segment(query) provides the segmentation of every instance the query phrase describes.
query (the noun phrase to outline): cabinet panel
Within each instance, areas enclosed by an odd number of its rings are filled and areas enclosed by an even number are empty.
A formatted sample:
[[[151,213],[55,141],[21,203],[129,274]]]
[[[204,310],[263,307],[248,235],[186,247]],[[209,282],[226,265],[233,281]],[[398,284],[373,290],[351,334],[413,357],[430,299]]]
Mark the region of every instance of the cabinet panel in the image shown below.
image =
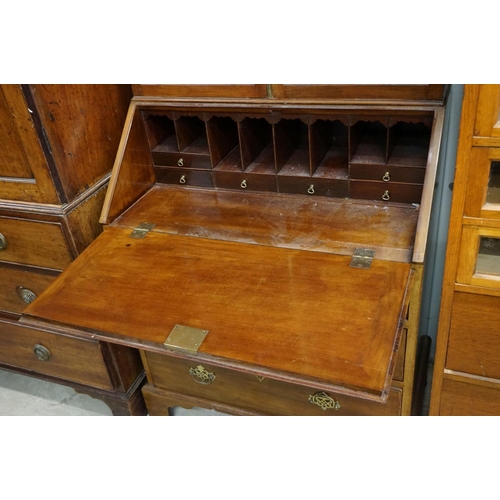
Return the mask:
[[[500,297],[494,297],[464,293],[455,293],[452,312],[448,352],[446,363],[446,368],[456,371],[492,378],[500,378],[500,318],[499,314],[500,308]]]
[[[439,414],[443,416],[496,416],[500,415],[500,389],[495,389],[452,380],[444,379],[443,384],[442,396],[440,404]]]
[[[157,85],[141,84],[132,85],[134,95],[139,96],[153,96],[176,97],[214,97],[237,98],[265,98],[267,95],[267,84],[213,84],[209,85],[201,84],[174,84],[170,85],[164,84]]]
[[[346,85],[290,84],[272,84],[272,94],[274,98],[311,99],[309,98],[326,99],[349,99],[386,100],[390,99],[413,100],[429,100],[442,101],[444,96],[445,86],[437,84],[435,85]]]
[[[474,136],[489,137],[500,137],[500,84],[483,84],[479,86],[479,93],[477,105],[477,113],[474,131]]]

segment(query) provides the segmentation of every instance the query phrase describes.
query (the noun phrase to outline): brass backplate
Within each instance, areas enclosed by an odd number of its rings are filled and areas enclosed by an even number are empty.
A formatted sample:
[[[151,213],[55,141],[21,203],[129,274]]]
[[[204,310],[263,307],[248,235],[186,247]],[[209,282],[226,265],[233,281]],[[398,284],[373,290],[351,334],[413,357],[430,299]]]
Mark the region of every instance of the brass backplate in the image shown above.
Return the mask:
[[[182,325],[177,325],[171,330],[170,334],[164,343],[164,346],[169,349],[178,350],[191,353],[197,353],[198,350],[209,331]]]

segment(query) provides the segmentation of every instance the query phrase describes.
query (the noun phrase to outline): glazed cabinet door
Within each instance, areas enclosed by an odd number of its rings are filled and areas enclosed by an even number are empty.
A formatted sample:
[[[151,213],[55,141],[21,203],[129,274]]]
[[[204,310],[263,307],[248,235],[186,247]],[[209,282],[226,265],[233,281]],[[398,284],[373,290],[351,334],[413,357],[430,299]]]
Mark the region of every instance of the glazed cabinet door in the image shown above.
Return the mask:
[[[58,203],[59,200],[50,176],[49,168],[35,124],[32,110],[26,101],[20,85],[1,85],[0,94],[0,199],[24,201],[31,202]]]
[[[477,106],[477,113],[474,131],[474,136],[477,138],[500,138],[500,84],[483,84],[485,85],[480,85]]]
[[[135,96],[151,96],[201,98],[215,98],[219,97],[224,98],[266,98],[267,94],[267,85],[265,84],[202,84],[161,84],[157,85],[143,84],[133,84],[132,88]]]

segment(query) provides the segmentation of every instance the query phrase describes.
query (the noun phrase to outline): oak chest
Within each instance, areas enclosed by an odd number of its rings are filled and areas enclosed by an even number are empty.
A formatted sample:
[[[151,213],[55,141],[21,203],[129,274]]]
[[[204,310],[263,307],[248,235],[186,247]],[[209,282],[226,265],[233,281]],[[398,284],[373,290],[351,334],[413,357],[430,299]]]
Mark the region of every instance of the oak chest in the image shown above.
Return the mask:
[[[149,414],[166,415],[173,406],[212,408],[237,415],[406,415],[411,414],[422,270],[443,120],[443,86],[359,87],[359,100],[341,93],[357,90],[333,86],[234,86],[137,86],[129,110],[101,218],[105,231],[25,311],[21,322],[57,333],[139,349],[148,381],[143,390]]]

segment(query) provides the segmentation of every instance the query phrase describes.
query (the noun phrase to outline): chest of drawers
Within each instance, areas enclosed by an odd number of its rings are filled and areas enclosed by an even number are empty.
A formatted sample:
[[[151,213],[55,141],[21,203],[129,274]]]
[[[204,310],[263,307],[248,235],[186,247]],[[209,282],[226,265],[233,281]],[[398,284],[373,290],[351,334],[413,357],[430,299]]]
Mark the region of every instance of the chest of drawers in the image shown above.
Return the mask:
[[[138,349],[148,378],[143,391],[150,414],[168,414],[170,406],[200,406],[237,414],[290,415],[407,415],[411,414],[422,271],[444,112],[441,99],[406,101],[389,89],[380,88],[382,99],[340,100],[320,85],[321,98],[301,93],[297,100],[273,98],[273,92],[287,92],[288,86],[268,86],[267,97],[213,97],[213,88],[208,88],[209,97],[141,96],[132,98],[101,217],[105,230],[24,313],[21,323],[53,332]],[[134,86],[139,93],[150,86]]]

